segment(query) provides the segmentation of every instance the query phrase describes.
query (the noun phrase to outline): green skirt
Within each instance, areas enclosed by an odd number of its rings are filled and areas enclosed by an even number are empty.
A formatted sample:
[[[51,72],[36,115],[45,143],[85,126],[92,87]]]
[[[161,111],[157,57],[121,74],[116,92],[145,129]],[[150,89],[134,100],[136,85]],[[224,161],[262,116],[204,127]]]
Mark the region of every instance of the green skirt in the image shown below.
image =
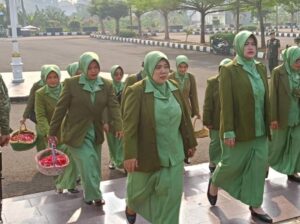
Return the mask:
[[[119,139],[114,136],[113,133],[110,132],[106,134],[111,159],[118,168],[122,168],[123,166],[123,157],[124,159],[123,152],[123,145],[122,147],[123,142],[122,139]]]
[[[300,172],[300,125],[293,127],[289,127],[285,129],[272,130],[272,140],[269,145],[269,163],[272,168],[279,172],[286,174],[291,175],[295,173]]]
[[[212,177],[212,183],[226,191],[233,197],[248,205],[255,207],[260,207],[263,201],[263,197],[265,178],[265,173],[268,162],[268,142],[266,137],[257,137],[256,139],[249,141],[236,143],[235,147],[230,148],[222,142],[222,157]]]
[[[127,197],[126,199],[128,207],[136,212],[153,224],[178,224],[183,187],[183,174],[184,170],[183,166],[183,162],[171,167],[162,167],[159,171],[147,173],[145,172],[137,172],[129,173],[127,177]]]
[[[90,128],[87,133],[84,140],[83,144],[78,148],[70,147],[70,152],[75,162],[77,168],[80,174],[82,187],[83,187],[84,199],[87,202],[94,200],[102,199],[102,194],[100,190],[101,172],[101,145],[95,145],[95,136],[94,129]]]
[[[65,169],[63,173],[57,177],[55,177],[55,184],[57,189],[75,189],[76,187],[76,179],[78,178],[79,174],[74,160],[70,152],[70,150],[69,148],[62,144],[57,147],[60,151],[64,152],[69,158],[69,164]]]
[[[211,130],[209,131],[211,142],[210,140],[209,151],[210,162],[214,163],[215,165],[218,164],[221,159],[222,150],[221,147],[221,142],[218,130]]]

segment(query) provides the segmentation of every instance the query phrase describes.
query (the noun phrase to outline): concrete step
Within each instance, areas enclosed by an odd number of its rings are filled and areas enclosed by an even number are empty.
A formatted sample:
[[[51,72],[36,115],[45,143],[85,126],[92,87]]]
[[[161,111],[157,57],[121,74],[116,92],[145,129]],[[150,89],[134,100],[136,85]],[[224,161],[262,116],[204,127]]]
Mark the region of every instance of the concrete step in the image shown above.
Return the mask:
[[[23,223],[52,224],[75,223],[83,223],[116,224],[125,223],[125,216],[124,212],[125,204],[125,192],[126,178],[115,179],[117,180],[104,181],[100,184],[106,204],[102,208],[84,204],[82,197],[82,191],[77,194],[72,194],[68,193],[58,194],[54,191],[50,191],[10,198],[3,199],[3,210],[2,215],[4,223],[10,224]],[[224,191],[220,189],[219,193],[217,206],[211,207],[206,197],[206,193],[209,176],[208,165],[205,164],[190,166],[185,167],[184,191],[180,216],[180,223],[189,224],[237,224],[260,223],[252,219],[248,207],[240,202],[235,200]],[[266,181],[263,207],[273,218],[275,222],[279,222],[297,217],[300,217],[300,185],[287,180],[286,176],[270,170],[269,178]],[[138,215],[136,223],[141,224],[148,224],[148,222]],[[286,222],[289,223],[297,223],[297,221]]]

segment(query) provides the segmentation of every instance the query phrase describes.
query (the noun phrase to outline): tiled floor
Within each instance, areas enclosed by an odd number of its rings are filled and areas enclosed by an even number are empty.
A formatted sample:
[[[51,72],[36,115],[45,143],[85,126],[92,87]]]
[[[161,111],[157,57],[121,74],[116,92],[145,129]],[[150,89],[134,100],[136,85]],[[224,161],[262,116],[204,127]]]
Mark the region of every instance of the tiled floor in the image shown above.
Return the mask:
[[[2,215],[4,223],[14,224],[19,223],[28,223],[41,224],[45,223],[58,224],[69,223],[96,224],[119,224],[126,223],[124,214],[125,200],[125,178],[102,182],[101,186],[106,204],[103,208],[86,205],[82,199],[82,192],[78,194],[72,194],[66,193],[58,195],[53,191],[44,192],[35,194],[5,199],[3,201],[3,213]],[[207,182],[209,175],[207,164],[203,164],[193,166],[185,167],[185,186],[180,217],[180,223],[185,224],[240,224],[261,223],[252,219],[247,206],[233,199],[225,192],[220,190],[218,199],[217,206],[211,207],[206,197]],[[279,222],[297,217],[300,217],[300,185],[287,181],[287,177],[271,170],[269,177],[266,181],[263,207],[273,218],[275,222]],[[136,224],[147,224],[148,222],[138,215]],[[295,220],[287,223],[300,223]]]

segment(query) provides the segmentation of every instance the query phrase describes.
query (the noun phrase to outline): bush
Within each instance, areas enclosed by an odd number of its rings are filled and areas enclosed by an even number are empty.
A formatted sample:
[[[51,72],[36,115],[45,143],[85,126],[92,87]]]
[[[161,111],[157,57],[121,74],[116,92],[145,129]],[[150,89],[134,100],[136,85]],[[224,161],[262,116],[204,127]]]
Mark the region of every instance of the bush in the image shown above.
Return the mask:
[[[75,32],[80,31],[81,25],[79,21],[74,20],[69,23],[69,28],[71,32]]]
[[[233,46],[233,42],[235,35],[235,34],[230,32],[221,32],[217,33],[213,35],[210,36],[210,42],[211,42],[216,39],[219,39],[226,40],[231,48],[232,44]]]
[[[233,42],[235,35],[234,33],[228,32],[220,32],[211,36],[210,35],[210,40],[211,46],[213,49],[215,53],[220,54],[230,55],[233,50]]]
[[[244,25],[240,27],[240,31],[245,30],[252,31],[252,32],[257,30],[257,26],[255,25]]]
[[[122,37],[128,37],[126,38],[132,37],[136,37],[137,35],[134,31],[128,30],[122,30],[119,32],[119,36]]]

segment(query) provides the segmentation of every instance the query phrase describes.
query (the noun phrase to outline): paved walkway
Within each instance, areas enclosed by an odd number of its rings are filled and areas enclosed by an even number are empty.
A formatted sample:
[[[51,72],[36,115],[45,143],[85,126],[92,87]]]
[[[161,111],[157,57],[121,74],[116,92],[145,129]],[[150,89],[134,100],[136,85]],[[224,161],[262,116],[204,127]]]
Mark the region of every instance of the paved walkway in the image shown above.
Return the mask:
[[[46,223],[54,224],[73,223],[80,223],[87,224],[91,223],[108,224],[115,224],[126,223],[124,214],[125,200],[125,178],[122,178],[114,180],[102,182],[101,187],[107,204],[102,208],[104,209],[86,205],[82,200],[82,193],[74,195],[66,193],[59,195],[52,191],[9,198],[3,200],[3,211],[2,215],[4,223],[10,224],[23,223],[41,224]],[[233,199],[224,191],[220,191],[217,206],[212,208],[206,199],[207,182],[209,178],[209,173],[206,164],[190,166],[185,168],[185,188],[183,196],[180,218],[180,223],[189,224],[241,224],[260,223],[256,220],[252,220],[247,206]],[[266,182],[263,208],[279,223],[300,223],[299,219],[296,220],[295,217],[300,217],[300,185],[287,181],[287,177],[271,170],[270,177]],[[28,95],[32,84],[38,80],[40,76],[40,72],[24,72],[23,75],[25,82],[18,84],[12,83],[12,73],[1,73],[8,87],[9,93],[13,100],[25,99]],[[146,224],[149,223],[141,217],[138,217],[137,224]],[[67,73],[63,70],[62,75],[62,80],[68,77]],[[101,73],[103,77],[110,78],[109,73]],[[282,222],[281,221],[292,219],[294,220]]]
[[[3,201],[3,221],[8,224],[27,223],[42,224],[46,223],[53,224],[73,223],[92,224],[119,224],[126,223],[124,214],[125,200],[125,178],[122,178],[114,180],[101,182],[101,187],[106,204],[103,208],[87,205],[82,201],[82,192],[78,194],[57,194],[53,191],[49,191],[40,193],[5,199]],[[208,164],[204,164],[185,167],[184,183],[184,191],[182,199],[182,206],[180,216],[180,223],[189,224],[240,224],[261,223],[252,219],[247,206],[232,198],[225,192],[220,190],[218,199],[217,206],[211,207],[206,197],[206,193],[209,177]],[[300,216],[300,185],[287,181],[287,177],[272,170],[271,169],[269,177],[266,181],[263,207],[273,218],[276,223],[296,223],[298,221],[280,222],[286,220]],[[149,223],[138,215],[136,224],[145,224]]]

